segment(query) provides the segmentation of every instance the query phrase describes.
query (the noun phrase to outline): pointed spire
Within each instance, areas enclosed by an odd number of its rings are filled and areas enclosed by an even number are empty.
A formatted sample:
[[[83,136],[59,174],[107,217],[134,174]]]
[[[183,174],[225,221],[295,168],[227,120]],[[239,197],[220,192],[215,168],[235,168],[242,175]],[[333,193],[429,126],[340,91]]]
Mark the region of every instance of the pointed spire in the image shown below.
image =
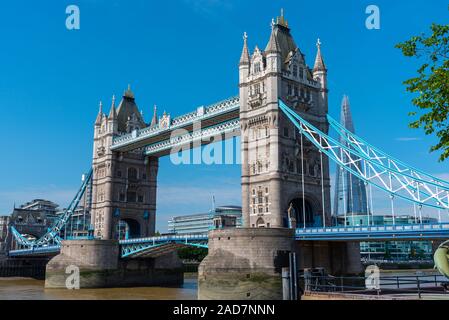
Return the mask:
[[[344,94],[341,107],[341,125],[345,127],[348,130],[353,133],[355,133],[355,130],[352,117],[349,98],[346,94],[345,96]]]
[[[273,24],[272,30],[269,41],[265,50],[268,53],[276,53],[281,52],[280,48],[276,35],[274,26]]]
[[[317,41],[317,53],[315,61],[315,63],[313,71],[327,71],[324,61],[322,57],[321,50],[321,43],[319,38]]]
[[[103,101],[100,101],[99,106],[99,112],[97,116],[95,124],[97,125],[101,124],[102,119],[103,117],[102,102]]]
[[[157,125],[158,121],[157,116],[157,107],[158,106],[154,105],[154,109],[153,116],[150,126],[154,126]]]
[[[124,97],[132,99],[136,98],[134,96],[134,94],[131,90],[131,86],[132,85],[128,84],[128,87],[124,94]]]
[[[117,116],[115,105],[115,95],[113,95],[112,98],[112,103],[109,115],[109,120],[114,120],[118,117]]]
[[[240,60],[240,65],[249,65],[250,63],[250,57],[247,42],[248,37],[246,32],[245,31],[243,36],[244,44],[241,57]]]
[[[280,25],[286,28],[289,28],[288,23],[289,22],[285,19],[284,14],[284,10],[285,9],[281,8],[281,14],[278,18],[277,16],[276,23],[278,25]]]

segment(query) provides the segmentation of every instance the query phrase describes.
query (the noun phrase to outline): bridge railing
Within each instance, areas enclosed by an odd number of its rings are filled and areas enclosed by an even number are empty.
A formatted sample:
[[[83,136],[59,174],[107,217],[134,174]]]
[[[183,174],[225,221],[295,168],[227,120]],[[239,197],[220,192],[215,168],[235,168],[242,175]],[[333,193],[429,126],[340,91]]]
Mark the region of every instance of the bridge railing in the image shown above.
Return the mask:
[[[208,235],[206,234],[196,234],[192,235],[176,235],[164,236],[150,237],[134,239],[120,240],[119,243],[121,245],[133,244],[142,243],[160,242],[179,241],[195,241],[208,240]]]
[[[113,139],[112,149],[127,145],[128,143],[155,136],[163,132],[183,127],[187,124],[213,117],[237,108],[239,108],[239,97],[232,97],[230,98],[206,107],[201,107],[194,111],[184,115],[182,115],[173,119],[168,127],[162,128],[158,126],[148,127],[129,134],[118,136]],[[201,113],[200,110],[204,110]]]

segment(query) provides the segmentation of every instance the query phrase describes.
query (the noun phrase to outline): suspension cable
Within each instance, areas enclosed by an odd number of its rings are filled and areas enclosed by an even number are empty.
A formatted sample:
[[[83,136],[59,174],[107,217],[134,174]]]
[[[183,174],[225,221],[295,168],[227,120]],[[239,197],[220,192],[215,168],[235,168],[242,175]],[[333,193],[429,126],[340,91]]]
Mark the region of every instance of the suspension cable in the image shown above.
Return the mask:
[[[346,173],[343,168],[342,166],[340,171],[342,176],[342,184],[343,196],[343,200],[344,214],[345,228],[347,225],[347,212],[346,195],[346,188],[345,184],[346,178]]]
[[[306,229],[306,223],[305,204],[305,192],[304,165],[304,159],[303,140],[303,135],[301,131],[300,141],[301,147],[301,158],[302,176],[302,189],[303,215],[303,221],[304,229]]]
[[[321,181],[322,201],[323,219],[323,227],[326,228],[326,221],[325,209],[325,205],[324,186],[324,181],[323,162],[323,154],[321,150],[319,150],[320,155],[321,171]],[[322,139],[320,136],[320,144],[322,143]]]

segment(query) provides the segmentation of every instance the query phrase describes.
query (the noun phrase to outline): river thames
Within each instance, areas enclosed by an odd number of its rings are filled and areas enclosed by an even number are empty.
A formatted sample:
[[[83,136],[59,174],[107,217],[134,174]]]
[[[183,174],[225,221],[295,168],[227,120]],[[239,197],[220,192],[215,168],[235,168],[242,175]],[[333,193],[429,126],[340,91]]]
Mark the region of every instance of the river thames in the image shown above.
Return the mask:
[[[0,300],[197,300],[197,281],[196,277],[185,277],[184,285],[179,288],[162,288],[158,287],[136,288],[89,289],[73,290],[58,289],[44,290],[44,281],[30,279],[14,278],[0,278]]]

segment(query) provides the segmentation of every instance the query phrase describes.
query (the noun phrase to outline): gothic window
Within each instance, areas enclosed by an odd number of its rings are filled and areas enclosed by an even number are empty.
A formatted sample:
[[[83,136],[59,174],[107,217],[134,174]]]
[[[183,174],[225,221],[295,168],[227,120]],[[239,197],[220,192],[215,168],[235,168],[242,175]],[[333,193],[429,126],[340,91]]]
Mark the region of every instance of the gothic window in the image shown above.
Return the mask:
[[[138,201],[139,203],[143,203],[143,195],[139,195],[138,197]]]
[[[128,171],[128,179],[133,180],[137,180],[137,170],[134,168],[129,168]]]
[[[298,86],[294,86],[294,96],[298,96]]]
[[[260,206],[258,209],[259,214],[260,213],[263,213],[263,207]]]
[[[299,70],[299,76],[302,80],[304,77],[304,70],[305,69],[301,68]]]
[[[298,69],[297,65],[293,65],[293,77],[297,78],[296,77],[298,76]]]
[[[122,173],[119,169],[117,172],[117,177],[121,178],[122,177]]]
[[[254,87],[255,91],[255,95],[261,94],[260,93],[260,83],[256,84]]]
[[[254,68],[254,73],[256,74],[260,72],[261,70],[260,66],[260,62],[256,62],[258,63],[255,63]]]
[[[261,191],[259,191],[258,194],[258,203],[261,204],[263,203],[263,195]]]
[[[261,173],[263,169],[263,166],[261,162],[258,162],[258,172]]]
[[[289,136],[289,129],[286,127],[284,127],[283,133],[284,137],[288,138]]]
[[[262,92],[266,92],[265,82],[262,82]]]
[[[121,192],[119,195],[119,201],[123,201],[121,202],[125,201],[125,194]]]
[[[300,93],[301,97],[304,97],[305,96],[304,91],[303,87],[302,89],[301,87]]]
[[[147,179],[147,175],[145,173],[142,175],[142,179],[145,180]]]
[[[290,95],[288,96],[292,95],[292,88],[291,84],[288,84],[287,87],[287,95]]]

